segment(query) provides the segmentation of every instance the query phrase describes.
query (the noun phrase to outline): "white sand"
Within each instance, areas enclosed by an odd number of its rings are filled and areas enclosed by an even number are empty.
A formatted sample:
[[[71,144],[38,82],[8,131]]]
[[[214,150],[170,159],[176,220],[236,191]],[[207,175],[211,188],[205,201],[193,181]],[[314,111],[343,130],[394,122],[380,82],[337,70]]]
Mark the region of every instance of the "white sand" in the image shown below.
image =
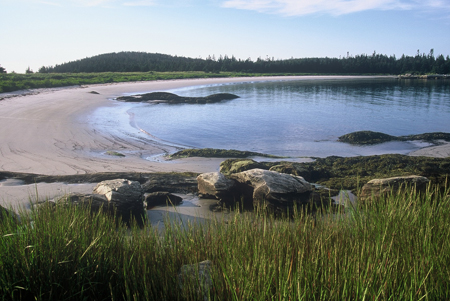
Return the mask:
[[[218,170],[220,162],[225,159],[191,158],[167,162],[148,161],[144,158],[175,150],[173,147],[151,140],[148,135],[132,128],[129,124],[124,125],[130,127],[125,131],[113,130],[103,131],[93,128],[87,118],[99,107],[116,105],[111,99],[127,93],[144,93],[192,86],[239,82],[246,82],[303,79],[308,79],[312,77],[264,77],[262,78],[231,78],[178,80],[95,85],[58,89],[42,89],[25,96],[5,98],[6,94],[0,94],[0,171],[7,171],[57,175],[79,174],[100,172],[117,171],[153,172],[162,171],[166,172],[175,171],[209,172]],[[0,205],[28,203],[28,196],[35,197],[36,186],[42,196],[49,198],[66,191],[79,192],[91,191],[91,186],[58,184],[18,185],[12,183],[0,184]],[[450,143],[413,152],[412,155],[442,156],[450,156]],[[118,157],[106,155],[107,150],[123,152],[127,157]],[[132,136],[123,133],[135,130],[136,134]],[[100,94],[90,94],[93,90]]]

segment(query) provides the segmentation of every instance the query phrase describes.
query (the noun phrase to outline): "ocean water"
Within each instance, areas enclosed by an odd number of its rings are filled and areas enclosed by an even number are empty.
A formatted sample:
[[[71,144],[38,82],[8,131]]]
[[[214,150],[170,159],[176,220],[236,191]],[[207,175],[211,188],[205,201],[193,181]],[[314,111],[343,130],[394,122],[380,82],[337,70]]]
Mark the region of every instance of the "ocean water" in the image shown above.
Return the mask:
[[[337,142],[338,137],[351,132],[363,130],[377,131],[397,136],[433,132],[450,132],[450,82],[443,80],[399,80],[392,78],[370,78],[352,79],[344,78],[316,79],[306,78],[302,80],[290,81],[273,81],[191,87],[167,91],[184,96],[205,96],[216,93],[232,93],[241,97],[237,99],[213,104],[126,104],[126,113],[134,118],[131,121],[134,127],[144,130],[154,139],[190,148],[216,148],[246,150],[292,157],[314,156],[323,157],[334,155],[349,156],[394,153],[405,154],[429,144],[421,142],[392,142],[371,146],[354,146]]]

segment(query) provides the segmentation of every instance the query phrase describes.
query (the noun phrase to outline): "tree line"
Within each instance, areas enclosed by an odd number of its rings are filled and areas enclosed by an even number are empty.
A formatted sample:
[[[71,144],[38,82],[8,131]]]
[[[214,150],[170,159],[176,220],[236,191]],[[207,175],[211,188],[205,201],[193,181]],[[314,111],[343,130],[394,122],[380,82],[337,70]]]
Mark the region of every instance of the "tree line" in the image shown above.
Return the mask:
[[[427,74],[431,73],[444,74],[450,73],[450,57],[441,55],[435,56],[432,48],[428,54],[422,53],[418,50],[415,56],[402,55],[399,59],[394,55],[388,56],[374,52],[370,55],[364,54],[339,58],[294,58],[281,60],[272,58],[258,58],[255,62],[249,58],[245,60],[238,59],[233,56],[209,56],[205,59],[180,57],[156,53],[132,52],[108,53],[48,67],[43,66],[39,69],[39,73],[77,73],[82,72],[86,73],[101,72],[147,72],[154,71],[158,72],[179,71],[228,72],[267,73],[309,73],[366,74]]]

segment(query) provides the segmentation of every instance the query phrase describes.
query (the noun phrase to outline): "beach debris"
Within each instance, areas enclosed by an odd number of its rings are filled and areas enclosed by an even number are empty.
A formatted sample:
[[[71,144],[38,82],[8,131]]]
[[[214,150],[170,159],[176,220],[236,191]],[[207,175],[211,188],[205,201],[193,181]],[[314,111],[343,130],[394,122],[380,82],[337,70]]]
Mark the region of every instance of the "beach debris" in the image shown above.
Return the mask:
[[[175,195],[169,192],[162,191],[158,191],[158,192],[149,193],[144,195],[144,208],[149,209],[152,207],[157,206],[164,206],[168,205],[169,206],[178,205],[182,202],[183,198]]]
[[[94,94],[101,94],[99,92],[95,91],[91,91],[87,93]]]

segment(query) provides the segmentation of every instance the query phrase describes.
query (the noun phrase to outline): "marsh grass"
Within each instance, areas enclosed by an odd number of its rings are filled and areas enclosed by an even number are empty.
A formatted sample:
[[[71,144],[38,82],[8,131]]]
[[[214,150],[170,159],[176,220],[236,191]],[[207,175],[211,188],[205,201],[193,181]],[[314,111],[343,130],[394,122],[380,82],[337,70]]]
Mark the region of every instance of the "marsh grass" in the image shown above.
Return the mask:
[[[226,222],[218,218],[202,224],[181,224],[167,221],[165,231],[159,232],[150,226],[145,229],[118,227],[112,219],[101,213],[92,214],[85,208],[59,206],[21,214],[23,223],[19,225],[9,218],[0,224],[0,295],[7,300],[203,300],[204,292],[212,300],[444,300],[450,298],[450,190],[430,187],[425,193],[419,193],[410,188],[375,201],[348,208],[343,212],[332,213],[326,209],[314,216],[296,211],[291,219],[275,219],[262,211],[251,214],[238,213]],[[182,265],[196,263],[207,259],[213,262],[213,288],[207,292],[198,289],[198,281],[187,279],[181,290],[177,275]]]

